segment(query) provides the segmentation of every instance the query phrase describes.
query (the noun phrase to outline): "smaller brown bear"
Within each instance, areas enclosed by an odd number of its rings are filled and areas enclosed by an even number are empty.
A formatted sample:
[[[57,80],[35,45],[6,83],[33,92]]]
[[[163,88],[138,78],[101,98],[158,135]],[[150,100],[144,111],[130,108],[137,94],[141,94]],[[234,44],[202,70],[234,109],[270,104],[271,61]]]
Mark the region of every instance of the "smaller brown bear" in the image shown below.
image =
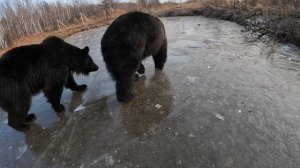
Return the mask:
[[[23,46],[12,49],[6,52],[0,59],[0,107],[8,112],[8,124],[17,130],[22,131],[29,129],[29,122],[33,121],[36,118],[34,114],[27,114],[30,108],[32,95],[38,94],[41,90],[43,92],[48,101],[56,112],[62,112],[66,109],[60,102],[61,97],[64,87],[68,88],[74,91],[83,91],[88,87],[85,85],[77,85],[73,77],[73,73],[87,75],[91,72],[98,70],[98,66],[93,61],[89,54],[89,48],[87,47],[81,49],[65,42],[65,41],[60,38],[52,36],[45,39],[42,43],[38,44]]]

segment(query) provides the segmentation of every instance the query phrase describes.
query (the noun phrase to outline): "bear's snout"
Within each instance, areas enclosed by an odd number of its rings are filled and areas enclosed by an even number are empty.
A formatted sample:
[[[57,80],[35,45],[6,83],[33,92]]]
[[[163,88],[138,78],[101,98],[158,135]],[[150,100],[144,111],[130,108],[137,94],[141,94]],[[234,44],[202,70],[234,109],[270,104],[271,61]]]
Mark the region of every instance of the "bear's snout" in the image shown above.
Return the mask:
[[[92,72],[97,71],[99,68],[95,63],[91,66],[90,71]]]

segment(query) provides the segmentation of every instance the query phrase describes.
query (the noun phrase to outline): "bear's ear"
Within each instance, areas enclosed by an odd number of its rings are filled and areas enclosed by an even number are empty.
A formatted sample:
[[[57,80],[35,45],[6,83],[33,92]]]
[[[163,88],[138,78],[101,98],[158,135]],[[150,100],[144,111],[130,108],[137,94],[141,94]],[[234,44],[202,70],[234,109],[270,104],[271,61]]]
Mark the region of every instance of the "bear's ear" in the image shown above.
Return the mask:
[[[83,52],[86,56],[89,52],[89,47],[87,45],[86,47],[82,49]]]

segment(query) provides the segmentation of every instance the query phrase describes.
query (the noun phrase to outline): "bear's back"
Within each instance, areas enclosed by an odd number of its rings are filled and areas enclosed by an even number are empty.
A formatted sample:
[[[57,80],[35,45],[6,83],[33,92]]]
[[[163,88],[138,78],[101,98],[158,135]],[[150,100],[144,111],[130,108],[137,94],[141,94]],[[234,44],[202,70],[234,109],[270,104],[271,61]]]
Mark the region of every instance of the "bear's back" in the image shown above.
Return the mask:
[[[145,38],[149,38],[149,36],[153,36],[153,34],[157,34],[160,30],[161,31],[159,27],[165,28],[164,27],[160,20],[155,16],[140,12],[129,12],[117,18],[108,28],[104,34],[101,43],[103,46],[113,44],[111,43],[107,43],[107,41],[113,41],[113,43],[127,43],[129,38],[130,39],[134,37]],[[118,44],[114,44],[112,45],[116,45]]]
[[[32,45],[28,46],[24,46],[15,48],[8,51],[0,58],[0,74],[3,75],[12,73],[13,74],[24,74],[28,68],[29,65],[32,64],[37,61],[38,57],[34,58],[38,50],[36,49],[39,48],[35,45]]]
[[[39,45],[27,45],[29,46],[25,46],[17,47],[6,52],[0,59],[0,76],[10,78],[23,78],[27,76],[29,72],[40,71],[40,69],[44,67],[46,69],[45,64],[48,64],[51,59],[47,59],[48,56],[49,58],[49,52],[47,52],[43,46]]]
[[[106,62],[110,59],[116,55],[120,55],[120,52],[124,58],[125,57],[130,54],[125,52],[129,51],[138,51],[147,49],[147,51],[141,51],[146,54],[143,55],[155,54],[160,47],[162,45],[163,41],[166,37],[164,26],[158,17],[148,14],[140,12],[129,12],[117,18],[107,29],[102,38],[101,43],[101,49],[103,57]]]

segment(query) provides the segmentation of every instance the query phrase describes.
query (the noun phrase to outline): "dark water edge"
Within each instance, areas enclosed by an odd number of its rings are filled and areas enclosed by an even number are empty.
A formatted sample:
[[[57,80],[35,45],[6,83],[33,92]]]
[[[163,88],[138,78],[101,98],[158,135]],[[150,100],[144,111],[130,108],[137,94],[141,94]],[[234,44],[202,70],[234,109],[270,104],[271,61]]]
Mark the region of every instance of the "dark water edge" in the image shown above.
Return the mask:
[[[240,25],[244,26],[247,30],[252,31],[254,30],[258,38],[266,35],[267,36],[275,38],[278,42],[289,43],[294,45],[300,48],[300,21],[299,17],[295,16],[283,17],[279,17],[278,12],[271,12],[266,15],[262,14],[262,10],[245,11],[235,8],[218,8],[210,6],[207,6],[202,8],[196,9],[174,9],[167,11],[163,11],[155,14],[161,17],[187,16],[199,16],[199,15],[207,17],[220,19],[223,20],[235,22]]]

